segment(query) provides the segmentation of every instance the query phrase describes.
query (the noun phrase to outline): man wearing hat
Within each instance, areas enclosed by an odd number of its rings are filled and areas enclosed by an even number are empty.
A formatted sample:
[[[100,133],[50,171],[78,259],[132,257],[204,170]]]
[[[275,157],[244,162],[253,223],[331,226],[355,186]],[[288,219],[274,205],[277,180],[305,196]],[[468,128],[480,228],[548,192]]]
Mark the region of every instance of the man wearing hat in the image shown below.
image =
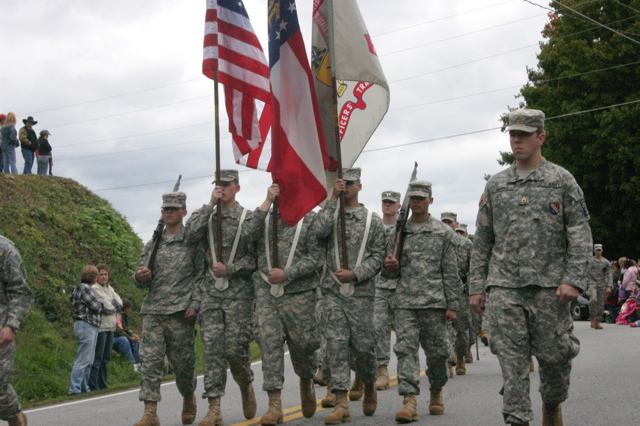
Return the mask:
[[[203,242],[206,248],[205,264],[206,270],[195,297],[200,303],[199,321],[204,348],[204,389],[203,398],[208,398],[209,412],[199,424],[203,426],[222,424],[220,402],[225,393],[228,362],[233,378],[240,387],[244,417],[248,419],[255,417],[257,408],[252,382],[254,377],[251,369],[249,344],[252,338],[254,295],[254,288],[251,277],[256,268],[256,258],[252,243],[247,237],[246,230],[252,221],[253,213],[240,205],[235,198],[240,189],[238,170],[220,170],[220,181],[215,183],[209,202],[191,216],[186,225],[189,242]],[[218,214],[221,218],[221,233],[222,253],[219,253],[217,223]]]
[[[431,182],[417,179],[409,184],[408,196],[412,214],[406,225],[400,260],[390,254],[385,258],[383,275],[399,278],[392,304],[395,316],[396,340],[394,351],[398,359],[398,374],[399,394],[403,396],[404,407],[396,413],[396,421],[402,423],[418,421],[417,401],[416,396],[420,394],[419,381],[419,361],[418,352],[421,345],[425,352],[428,366],[427,373],[430,389],[429,411],[431,415],[440,415],[444,413],[442,389],[448,381],[447,364],[449,353],[446,324],[456,319],[461,292],[461,283],[458,271],[454,233],[443,223],[429,214],[429,207],[433,202]]]
[[[591,323],[591,327],[598,330],[603,328],[600,323],[603,313],[605,297],[608,296],[612,288],[611,265],[609,261],[602,256],[603,250],[602,244],[594,244],[593,248],[594,252],[594,256],[590,260],[588,267],[588,279],[587,292],[590,296],[589,309]]]
[[[487,291],[491,339],[490,346],[499,359],[504,380],[503,413],[505,424],[528,424],[534,420],[529,397],[530,388],[529,375],[531,355],[537,356],[539,365],[540,389],[543,405],[543,425],[562,425],[561,403],[567,399],[572,360],[579,352],[579,340],[574,336],[570,305],[586,287],[588,263],[592,246],[589,215],[582,191],[572,175],[565,169],[544,159],[540,151],[546,138],[543,111],[520,109],[510,112],[508,130],[515,163],[507,169],[492,176],[488,181],[480,201],[471,261],[470,284],[471,304],[477,313],[484,311]]]
[[[25,126],[20,129],[19,134],[19,138],[21,145],[21,149],[24,161],[24,167],[23,174],[32,174],[32,168],[35,156],[35,152],[38,148],[38,137],[32,127],[38,123],[31,115],[27,118],[22,120]]]
[[[49,168],[49,164],[53,165],[53,162],[51,154],[52,148],[48,140],[48,136],[52,134],[47,130],[42,130],[40,133],[40,137],[37,142],[39,155],[37,161],[37,169],[38,175],[47,175]]]
[[[461,235],[466,238],[468,238],[468,233],[467,228],[468,228],[466,224],[460,224],[456,227],[455,232],[460,235]]]
[[[390,346],[391,332],[393,328],[393,312],[391,303],[395,292],[396,284],[396,279],[384,277],[381,273],[376,276],[376,284],[374,304],[374,326],[377,338],[376,354],[378,369],[378,378],[376,382],[376,386],[377,390],[382,390],[389,389],[390,383],[388,371],[387,367],[390,360]],[[387,240],[390,245],[395,244],[396,223],[401,205],[401,193],[389,190],[381,193],[382,201],[382,222],[387,234]]]
[[[321,279],[321,286],[323,297],[322,318],[331,375],[329,387],[335,396],[335,410],[325,418],[325,424],[339,424],[351,420],[347,396],[350,380],[350,353],[353,354],[356,379],[362,381],[364,390],[363,413],[371,417],[377,409],[377,399],[375,383],[377,378],[376,355],[376,339],[373,322],[375,287],[375,277],[380,269],[386,248],[385,232],[380,217],[359,203],[358,195],[362,188],[360,168],[343,169],[343,178],[335,181],[331,198],[316,217],[317,235],[326,245],[326,263]],[[344,194],[345,228],[344,237],[341,230],[338,201],[340,194]],[[341,257],[342,238],[346,238],[347,260]]]
[[[322,264],[323,252],[313,231],[313,222],[317,213],[310,211],[296,224],[290,227],[278,214],[275,218],[269,208],[276,201],[280,191],[278,184],[274,183],[268,188],[266,200],[254,211],[253,219],[246,225],[249,239],[256,244],[258,268],[252,277],[256,294],[255,317],[257,338],[262,354],[263,388],[269,395],[269,409],[261,418],[261,425],[274,425],[283,421],[281,396],[284,380],[285,343],[288,348],[295,373],[299,376],[299,384],[302,413],[307,418],[314,416],[317,406],[313,378],[316,371],[316,351],[320,346],[320,332],[316,315],[316,290],[318,286],[318,274]],[[277,262],[274,258],[273,226],[277,228]]]
[[[469,349],[470,313],[470,307],[468,301],[468,294],[467,279],[469,271],[469,267],[471,251],[473,244],[470,240],[456,233],[455,232],[454,237],[455,248],[457,257],[458,273],[462,282],[462,291],[460,299],[460,309],[458,310],[456,320],[452,322],[451,326],[453,330],[450,334],[451,339],[451,343],[453,347],[452,356],[455,362],[457,375],[466,375],[466,369],[465,362],[473,362]],[[457,213],[451,212],[443,212],[441,215],[441,221],[451,228],[454,232],[459,225],[457,218]]]
[[[204,257],[203,246],[187,242],[182,219],[186,216],[186,194],[182,192],[169,192],[162,195],[163,203],[161,209],[162,219],[165,225],[155,256],[155,260],[150,270],[148,261],[155,244],[153,239],[146,244],[140,257],[138,271],[132,276],[135,286],[149,290],[139,312],[144,315],[142,330],[142,337],[139,354],[143,362],[141,367],[142,377],[139,398],[145,405],[144,416],[135,426],[155,426],[161,424],[157,415],[157,403],[161,400],[160,387],[162,382],[165,354],[176,376],[176,386],[183,397],[182,424],[192,424],[196,416],[195,334],[194,326],[199,305],[194,298],[197,277],[203,273]]]

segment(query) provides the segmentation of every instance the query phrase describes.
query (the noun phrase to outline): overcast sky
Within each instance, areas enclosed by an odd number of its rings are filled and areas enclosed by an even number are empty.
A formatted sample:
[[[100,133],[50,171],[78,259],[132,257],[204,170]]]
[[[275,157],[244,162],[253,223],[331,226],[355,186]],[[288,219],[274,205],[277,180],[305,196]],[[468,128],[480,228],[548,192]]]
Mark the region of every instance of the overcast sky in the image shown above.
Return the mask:
[[[108,1],[22,0],[3,7],[0,34],[4,50],[0,64],[0,112],[16,111],[19,122],[31,114],[38,122],[34,130],[49,129],[55,164],[53,174],[74,179],[110,202],[131,224],[143,241],[150,238],[158,218],[162,192],[169,191],[180,173],[190,212],[208,201],[215,168],[212,82],[201,74],[205,0]],[[360,202],[380,213],[380,194],[384,189],[404,192],[415,160],[419,163],[418,178],[432,181],[435,201],[430,211],[439,218],[440,211],[456,211],[460,222],[469,224],[473,233],[478,201],[485,183],[483,176],[502,170],[496,161],[500,150],[509,150],[508,137],[499,131],[499,116],[519,104],[518,89],[527,82],[526,67],[536,67],[542,30],[547,20],[546,11],[522,0],[362,0],[358,1],[391,88],[391,108],[354,166],[363,168]],[[237,200],[251,210],[261,203],[271,181],[269,174],[235,165],[227,130],[226,111],[221,110],[222,168],[239,168],[241,189]],[[244,2],[263,47],[267,51],[267,0],[248,0]],[[308,52],[310,48],[312,0],[297,1],[297,9]],[[23,160],[18,151],[18,168],[21,173]],[[545,7],[545,0],[534,0]]]

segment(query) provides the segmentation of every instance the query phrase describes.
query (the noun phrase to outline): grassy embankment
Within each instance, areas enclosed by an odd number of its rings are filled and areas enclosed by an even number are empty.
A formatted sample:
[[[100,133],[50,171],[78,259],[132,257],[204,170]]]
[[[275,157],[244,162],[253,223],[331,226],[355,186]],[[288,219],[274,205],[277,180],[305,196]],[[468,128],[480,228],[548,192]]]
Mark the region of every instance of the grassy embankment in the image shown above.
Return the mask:
[[[0,233],[14,242],[20,251],[28,277],[28,282],[35,295],[35,307],[22,324],[17,339],[17,351],[13,384],[24,406],[30,406],[67,398],[69,376],[77,348],[73,330],[72,308],[69,298],[70,292],[79,281],[80,269],[87,264],[106,263],[111,269],[110,283],[121,297],[132,300],[134,313],[138,311],[146,292],[135,287],[129,278],[134,270],[143,245],[126,220],[105,201],[71,179],[30,175],[0,175]],[[114,352],[109,368],[109,384],[111,389],[119,389],[138,385],[140,377],[123,358]],[[202,341],[197,338],[198,372],[202,371]],[[134,330],[140,330],[141,318],[134,314],[132,318]],[[252,343],[252,356],[259,357],[257,346]]]

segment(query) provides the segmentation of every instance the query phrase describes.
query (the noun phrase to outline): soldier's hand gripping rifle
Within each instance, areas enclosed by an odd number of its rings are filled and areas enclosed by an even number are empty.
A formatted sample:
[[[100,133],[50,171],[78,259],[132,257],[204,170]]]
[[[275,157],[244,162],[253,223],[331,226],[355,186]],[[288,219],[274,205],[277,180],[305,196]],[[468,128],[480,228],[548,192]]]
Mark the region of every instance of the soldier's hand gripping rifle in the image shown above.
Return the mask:
[[[153,233],[152,240],[152,248],[148,257],[145,263],[146,267],[153,271],[153,269],[157,252],[162,241],[162,237],[165,226],[162,215],[159,220],[156,228]],[[179,190],[181,178],[180,174],[173,188],[172,192],[176,192]]]
[[[402,254],[402,250],[404,242],[405,228],[408,217],[409,203],[409,198],[407,195],[411,186],[408,185],[396,223],[396,227],[395,240],[393,252],[393,256],[396,260],[400,261]],[[416,161],[410,179],[410,183],[416,180],[418,163]]]

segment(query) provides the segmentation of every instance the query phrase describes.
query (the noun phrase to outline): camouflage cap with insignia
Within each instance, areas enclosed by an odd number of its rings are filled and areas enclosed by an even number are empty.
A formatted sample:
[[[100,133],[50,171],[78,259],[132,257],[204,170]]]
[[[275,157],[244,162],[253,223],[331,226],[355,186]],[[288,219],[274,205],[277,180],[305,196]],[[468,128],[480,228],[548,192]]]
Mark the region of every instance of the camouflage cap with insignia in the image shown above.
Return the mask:
[[[532,133],[539,130],[544,131],[545,114],[541,110],[527,109],[520,109],[512,111],[509,115],[509,126],[507,127],[507,131],[517,130]]]
[[[594,244],[594,251],[599,250],[603,250],[603,245],[601,244]]]
[[[441,220],[450,220],[453,222],[457,222],[457,214],[453,212],[445,212],[441,213]]]
[[[182,209],[186,208],[186,201],[187,195],[183,192],[168,192],[164,193],[162,197],[163,201],[161,208],[182,208]]]
[[[416,180],[409,183],[409,188],[407,194],[408,198],[413,196],[417,197],[430,198],[432,194],[432,183],[425,180]]]
[[[230,169],[223,169],[225,170],[220,170],[220,178],[221,182],[231,182],[235,181],[235,182],[239,183],[239,175],[238,170]],[[216,183],[215,179],[214,181],[214,185]]]
[[[399,192],[391,191],[383,191],[381,195],[381,201],[389,200],[395,203],[399,203],[401,198],[401,194]]]
[[[343,176],[342,179],[346,181],[360,181],[361,173],[361,168],[344,168],[342,171]]]

